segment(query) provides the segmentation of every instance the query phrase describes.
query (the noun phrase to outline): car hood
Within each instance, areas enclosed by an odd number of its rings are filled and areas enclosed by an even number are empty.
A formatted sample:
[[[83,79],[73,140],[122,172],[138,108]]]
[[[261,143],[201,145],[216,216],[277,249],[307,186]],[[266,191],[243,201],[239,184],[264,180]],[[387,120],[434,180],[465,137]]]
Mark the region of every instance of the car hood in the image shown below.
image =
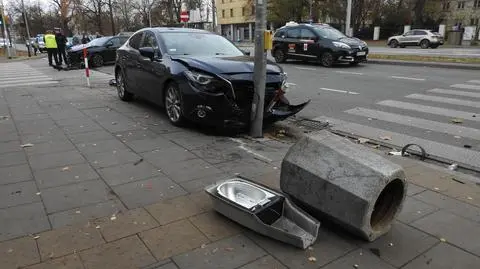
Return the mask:
[[[361,40],[357,38],[351,37],[344,37],[337,41],[339,41],[345,43],[349,45],[358,46],[362,46],[366,43]]]
[[[197,56],[183,55],[181,56],[171,56],[173,60],[181,62],[185,65],[190,68],[199,69],[208,72],[216,74],[226,74],[249,73],[253,73],[254,67],[254,58],[250,56],[220,56],[216,57],[212,56]],[[271,61],[267,61],[267,73],[279,73],[283,72],[280,66],[277,65]]]

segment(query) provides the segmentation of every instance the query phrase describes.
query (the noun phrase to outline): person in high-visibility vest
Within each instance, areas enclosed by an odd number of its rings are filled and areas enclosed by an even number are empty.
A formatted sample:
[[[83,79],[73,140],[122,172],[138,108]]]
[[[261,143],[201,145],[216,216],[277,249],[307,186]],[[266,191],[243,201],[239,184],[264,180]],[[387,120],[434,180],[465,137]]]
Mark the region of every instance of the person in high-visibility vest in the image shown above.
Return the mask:
[[[55,61],[55,66],[59,66],[59,63],[57,55],[58,51],[57,48],[58,48],[56,40],[56,36],[55,36],[53,31],[52,30],[48,30],[44,37],[44,41],[48,56],[49,65],[53,67],[52,59],[52,55]]]

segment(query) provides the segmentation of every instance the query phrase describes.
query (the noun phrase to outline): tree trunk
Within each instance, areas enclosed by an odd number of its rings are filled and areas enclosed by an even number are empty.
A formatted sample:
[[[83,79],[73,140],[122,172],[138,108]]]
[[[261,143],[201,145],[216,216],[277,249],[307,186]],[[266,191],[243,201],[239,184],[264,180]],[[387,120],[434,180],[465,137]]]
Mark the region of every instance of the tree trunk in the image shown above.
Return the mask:
[[[109,10],[110,19],[111,23],[112,35],[115,35],[116,34],[114,18],[113,13],[113,7],[112,0],[108,0]]]
[[[471,46],[479,45],[478,44],[478,42],[480,30],[480,19],[477,24],[474,36],[471,42]]]
[[[426,2],[426,0],[417,0],[414,8],[415,20],[415,26],[418,27],[423,27],[423,14]]]

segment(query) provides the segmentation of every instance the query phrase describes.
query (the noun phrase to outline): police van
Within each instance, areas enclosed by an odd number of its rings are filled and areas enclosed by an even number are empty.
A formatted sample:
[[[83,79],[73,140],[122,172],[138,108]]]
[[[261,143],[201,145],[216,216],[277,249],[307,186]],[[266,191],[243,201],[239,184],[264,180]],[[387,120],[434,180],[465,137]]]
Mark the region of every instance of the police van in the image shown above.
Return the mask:
[[[282,63],[289,59],[309,61],[319,61],[323,66],[328,67],[340,62],[356,65],[367,60],[369,50],[366,42],[356,38],[349,37],[327,24],[315,23],[302,23],[290,22],[278,29],[275,33],[271,52],[277,63]]]

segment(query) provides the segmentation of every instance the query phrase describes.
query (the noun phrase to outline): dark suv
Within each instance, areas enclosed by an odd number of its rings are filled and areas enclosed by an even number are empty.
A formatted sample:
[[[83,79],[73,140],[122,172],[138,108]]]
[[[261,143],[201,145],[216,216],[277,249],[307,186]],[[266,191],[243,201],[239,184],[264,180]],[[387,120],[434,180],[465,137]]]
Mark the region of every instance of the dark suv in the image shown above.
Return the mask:
[[[273,44],[272,55],[278,63],[284,62],[288,59],[320,61],[323,66],[328,67],[332,66],[335,62],[345,62],[354,65],[367,60],[367,56],[369,51],[366,43],[360,39],[348,37],[336,29],[326,24],[289,24],[277,30],[273,39]]]

